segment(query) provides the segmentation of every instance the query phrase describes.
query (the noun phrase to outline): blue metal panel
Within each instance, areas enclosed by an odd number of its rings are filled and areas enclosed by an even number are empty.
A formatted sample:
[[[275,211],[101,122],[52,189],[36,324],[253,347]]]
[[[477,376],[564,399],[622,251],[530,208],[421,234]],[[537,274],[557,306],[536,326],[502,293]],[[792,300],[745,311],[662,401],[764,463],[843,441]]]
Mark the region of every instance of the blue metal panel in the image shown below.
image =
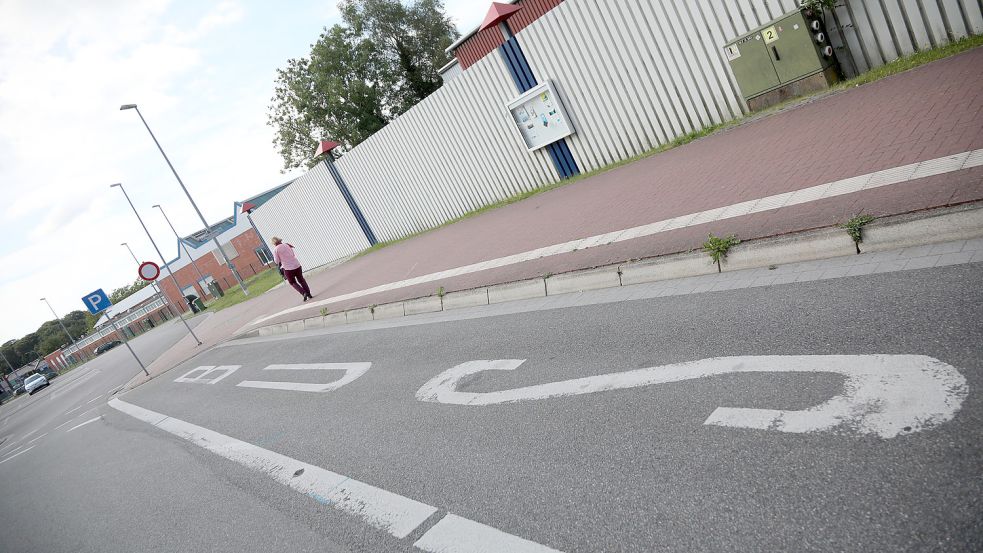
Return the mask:
[[[336,184],[340,192],[366,237],[370,245],[376,245],[378,241],[361,210],[357,204],[349,189],[331,159],[325,158],[324,163]]]
[[[518,90],[522,93],[534,88],[538,83],[517,39],[513,36],[498,49]],[[574,159],[565,139],[549,145],[546,148],[560,177],[564,179],[579,174],[580,170]]]

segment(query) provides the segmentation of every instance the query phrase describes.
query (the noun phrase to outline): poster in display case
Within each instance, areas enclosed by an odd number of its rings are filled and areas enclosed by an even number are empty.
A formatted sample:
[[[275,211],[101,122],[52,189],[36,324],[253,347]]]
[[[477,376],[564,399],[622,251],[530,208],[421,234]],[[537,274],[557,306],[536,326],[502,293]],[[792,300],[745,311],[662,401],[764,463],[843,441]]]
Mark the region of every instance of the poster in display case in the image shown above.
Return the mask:
[[[528,150],[533,151],[553,143],[573,134],[573,127],[553,86],[552,82],[547,81],[532,88],[509,103],[507,107],[518,130]]]

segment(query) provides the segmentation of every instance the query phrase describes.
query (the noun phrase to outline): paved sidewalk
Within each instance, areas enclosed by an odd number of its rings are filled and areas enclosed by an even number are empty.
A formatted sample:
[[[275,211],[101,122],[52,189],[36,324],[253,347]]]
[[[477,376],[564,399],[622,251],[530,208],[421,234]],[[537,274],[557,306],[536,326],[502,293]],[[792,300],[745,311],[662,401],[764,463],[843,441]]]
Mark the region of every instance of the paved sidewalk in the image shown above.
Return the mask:
[[[971,239],[889,250],[781,265],[771,269],[766,267],[733,271],[603,289],[564,294],[388,319],[384,319],[301,331],[287,334],[244,338],[227,343],[236,345],[270,342],[307,336],[318,336],[464,320],[545,310],[673,296],[678,296],[804,282],[821,281],[839,278],[960,265],[983,265],[983,239]]]
[[[264,325],[315,316],[323,309],[332,312],[431,295],[441,288],[448,292],[699,248],[707,234],[736,234],[744,240],[830,226],[861,212],[879,216],[983,200],[983,165],[951,165],[943,172],[919,171],[916,163],[959,154],[978,161],[983,144],[983,47],[864,86],[824,97],[637,162],[410,239],[311,276],[309,280],[316,301],[301,307],[295,291],[284,288],[218,313],[198,328],[205,347],[182,342],[151,365],[158,373],[188,358],[195,350],[215,345],[262,319]],[[557,253],[464,273],[459,268],[487,262],[627,229],[742,205],[759,206],[736,216],[689,220],[668,230],[577,249],[556,248]],[[813,194],[790,201],[796,191],[827,192],[864,175],[863,186],[834,195]],[[395,287],[393,283],[419,278],[449,270],[447,278],[425,278],[421,283]],[[773,209],[761,199],[774,196],[787,198]],[[391,288],[371,295],[363,292],[377,287]]]

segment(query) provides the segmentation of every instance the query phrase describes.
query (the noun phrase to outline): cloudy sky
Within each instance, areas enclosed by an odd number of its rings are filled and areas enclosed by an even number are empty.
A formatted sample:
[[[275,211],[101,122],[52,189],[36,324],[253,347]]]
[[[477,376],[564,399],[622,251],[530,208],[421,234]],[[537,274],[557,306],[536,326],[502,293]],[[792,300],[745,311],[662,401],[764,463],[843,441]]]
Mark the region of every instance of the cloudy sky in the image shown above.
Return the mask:
[[[168,259],[177,256],[177,242],[153,204],[162,204],[182,235],[202,227],[134,111],[119,111],[120,104],[137,103],[210,223],[232,215],[233,203],[288,180],[272,144],[272,130],[265,124],[275,71],[289,58],[305,55],[322,28],[339,21],[333,0],[276,2],[257,0],[174,1],[168,0],[0,0],[0,232],[0,343],[18,338],[53,318],[40,298],[45,295],[60,314],[83,307],[80,297],[98,287],[109,291],[136,278],[135,264],[120,242],[128,242],[141,259],[154,260],[155,252],[119,191],[108,186],[122,181]],[[478,25],[490,2],[475,0],[445,0],[447,11],[462,32]]]

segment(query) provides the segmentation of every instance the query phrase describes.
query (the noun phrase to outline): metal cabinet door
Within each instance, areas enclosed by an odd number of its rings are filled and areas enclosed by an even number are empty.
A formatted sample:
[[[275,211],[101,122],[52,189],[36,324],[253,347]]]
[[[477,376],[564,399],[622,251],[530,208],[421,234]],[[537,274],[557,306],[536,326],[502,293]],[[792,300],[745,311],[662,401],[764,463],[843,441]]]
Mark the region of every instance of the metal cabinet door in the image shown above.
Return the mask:
[[[778,21],[770,27],[762,31],[763,39],[773,63],[779,79],[784,84],[820,72],[824,69],[822,62],[814,42],[813,34],[801,13],[795,13]]]
[[[745,99],[751,98],[776,87],[782,84],[776,71],[769,53],[763,43],[760,33],[755,33],[724,47],[724,53],[730,64]]]

